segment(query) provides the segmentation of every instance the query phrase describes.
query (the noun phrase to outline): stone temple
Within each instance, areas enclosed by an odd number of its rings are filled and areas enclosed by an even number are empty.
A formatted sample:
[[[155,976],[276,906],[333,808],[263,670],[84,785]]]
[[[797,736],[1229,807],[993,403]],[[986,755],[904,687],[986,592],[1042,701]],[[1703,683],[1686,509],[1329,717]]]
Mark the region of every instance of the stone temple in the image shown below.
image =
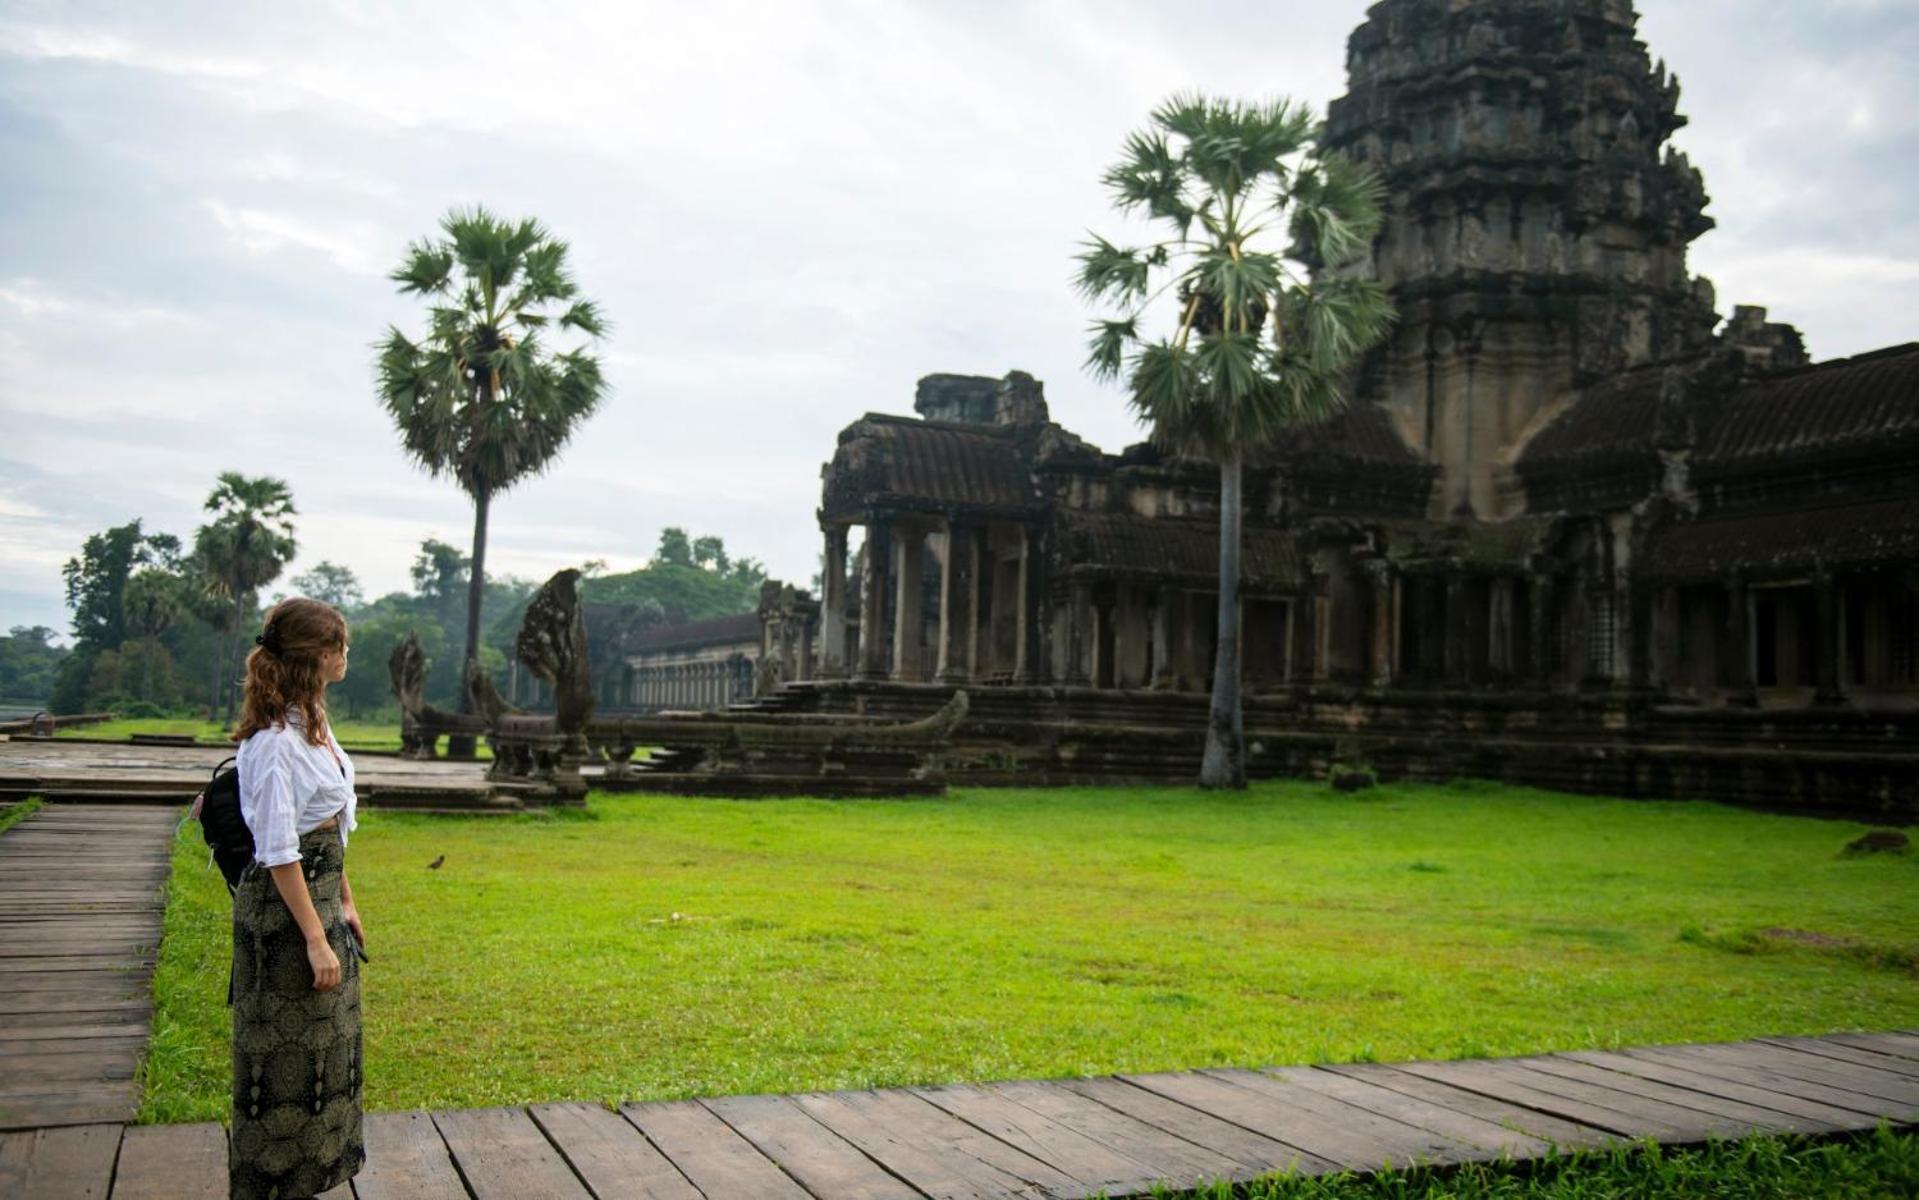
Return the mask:
[[[1349,41],[1349,92],[1329,107],[1326,138],[1385,177],[1390,213],[1370,261],[1401,313],[1394,335],[1355,377],[1349,410],[1248,465],[1244,555],[1244,667],[1251,768],[1277,774],[1366,760],[1388,776],[1478,775],[1619,793],[1912,812],[1919,779],[1919,344],[1810,364],[1798,332],[1745,305],[1721,321],[1711,283],[1688,272],[1687,246],[1712,227],[1702,175],[1668,141],[1681,124],[1678,83],[1638,39],[1627,0],[1382,0]],[[920,381],[914,417],[869,414],[845,428],[823,474],[824,583],[816,606],[785,604],[762,643],[781,682],[760,706],[795,712],[925,713],[963,683],[975,704],[951,770],[984,778],[1182,777],[1196,761],[1216,623],[1217,472],[1140,445],[1109,455],[1050,421],[1040,382],[1016,370],[1001,378],[933,374]]]

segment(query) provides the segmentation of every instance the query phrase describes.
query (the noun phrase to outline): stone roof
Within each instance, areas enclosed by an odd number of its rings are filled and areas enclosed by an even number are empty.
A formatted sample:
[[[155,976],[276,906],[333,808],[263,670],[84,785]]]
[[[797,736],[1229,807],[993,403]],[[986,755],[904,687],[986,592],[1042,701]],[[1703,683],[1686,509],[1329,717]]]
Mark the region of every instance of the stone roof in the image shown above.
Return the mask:
[[[1559,530],[1560,519],[1550,516],[1527,516],[1498,521],[1473,521],[1390,520],[1380,523],[1386,557],[1401,567],[1474,567],[1496,571],[1530,571],[1533,557],[1546,551]]]
[[[761,629],[760,617],[756,611],[671,625],[657,625],[643,632],[629,644],[631,652],[638,654],[697,649],[736,643],[751,643],[755,648],[759,644]]]
[[[1313,459],[1332,456],[1373,467],[1402,467],[1428,471],[1433,469],[1426,459],[1407,446],[1385,408],[1377,403],[1355,402],[1324,422],[1298,429],[1280,438],[1281,452],[1291,457]]]
[[[874,506],[953,511],[1027,511],[1039,504],[1023,441],[1012,428],[869,414],[845,430],[825,477],[824,506],[829,514],[848,514]]]
[[[1725,474],[1813,459],[1831,460],[1862,454],[1877,456],[1909,446],[1919,453],[1919,343],[1909,343],[1850,358],[1825,362],[1748,380],[1695,412],[1702,425],[1695,433],[1693,463],[1700,473]],[[1522,474],[1592,472],[1653,461],[1662,428],[1673,429],[1675,416],[1662,401],[1672,380],[1668,367],[1652,367],[1626,373],[1589,388],[1526,446],[1517,463]]]
[[[1757,578],[1806,572],[1821,566],[1837,569],[1919,560],[1919,495],[1775,512],[1733,514],[1678,523],[1653,534],[1641,563],[1646,578],[1667,581],[1704,580],[1742,572]]]
[[[1531,439],[1517,461],[1521,472],[1550,469],[1593,470],[1639,462],[1653,454],[1653,437],[1666,375],[1661,368],[1642,368],[1614,377],[1588,388],[1561,414]]]
[[[1148,578],[1170,584],[1217,588],[1219,567],[1219,532],[1217,524],[1170,517],[1149,518],[1129,513],[1093,513],[1068,510],[1060,513],[1061,527],[1070,546],[1073,576],[1100,578]],[[1299,585],[1302,570],[1293,537],[1284,531],[1247,524],[1242,526],[1241,570],[1244,587],[1281,591]]]
[[[1700,443],[1700,463],[1728,469],[1864,450],[1883,452],[1903,443],[1919,449],[1919,343],[1908,343],[1849,358],[1826,362],[1767,377],[1741,387],[1728,398]]]

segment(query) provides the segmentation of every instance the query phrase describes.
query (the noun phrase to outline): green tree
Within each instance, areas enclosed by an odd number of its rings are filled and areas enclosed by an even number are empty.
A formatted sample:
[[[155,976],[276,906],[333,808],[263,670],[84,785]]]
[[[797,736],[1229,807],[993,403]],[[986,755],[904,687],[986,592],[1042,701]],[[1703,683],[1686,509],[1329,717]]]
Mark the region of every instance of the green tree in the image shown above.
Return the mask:
[[[134,685],[127,691],[139,699],[159,704],[169,703],[179,694],[172,658],[159,639],[174,627],[186,610],[180,576],[172,571],[150,566],[133,575],[126,586],[123,606],[130,639],[122,647],[122,669],[135,664]]]
[[[470,590],[471,560],[454,546],[433,538],[423,540],[410,570],[415,594],[423,609],[444,625],[450,634],[457,634],[461,604]]]
[[[297,514],[287,485],[281,480],[266,476],[251,478],[236,472],[223,472],[204,506],[215,518],[196,533],[195,552],[205,567],[209,580],[230,606],[221,671],[226,681],[226,720],[232,721],[237,700],[238,665],[234,650],[261,588],[277,579],[297,551],[292,518]]]
[[[0,697],[37,703],[44,702],[50,697],[62,661],[70,655],[71,650],[52,644],[57,632],[46,626],[13,626],[0,642]]]
[[[88,537],[79,556],[68,560],[63,569],[67,605],[73,614],[73,632],[76,642],[95,648],[117,648],[127,636],[123,594],[136,568],[150,564],[175,565],[179,560],[180,541],[168,534],[145,534],[139,518]]]
[[[391,277],[404,293],[430,298],[427,334],[417,342],[391,326],[378,357],[379,392],[408,452],[434,476],[451,476],[473,501],[475,513],[463,662],[479,655],[488,512],[494,496],[551,465],[578,423],[594,411],[606,391],[599,360],[581,346],[562,351],[547,344],[548,333],[575,332],[596,340],[608,328],[595,303],[583,297],[566,264],[568,248],[531,219],[509,224],[479,208],[449,212],[440,224],[444,238],[416,241]],[[460,688],[460,711],[472,710],[466,688]]]
[[[344,611],[364,605],[364,593],[356,574],[348,567],[323,560],[307,571],[293,577],[290,582],[295,594],[322,601]]]
[[[731,563],[724,546],[723,538],[709,535],[696,538],[691,543],[691,553],[694,564],[704,569],[714,570],[723,575],[729,571]]]
[[[1243,464],[1247,455],[1272,444],[1289,430],[1325,420],[1344,404],[1343,379],[1360,354],[1383,337],[1394,316],[1383,286],[1364,275],[1364,260],[1379,229],[1384,190],[1372,173],[1318,143],[1320,126],[1309,108],[1286,100],[1251,103],[1180,94],[1153,111],[1148,127],[1129,136],[1119,161],[1103,178],[1121,213],[1143,215],[1169,236],[1129,248],[1095,235],[1079,258],[1078,287],[1090,301],[1111,303],[1119,313],[1095,322],[1087,367],[1098,379],[1125,379],[1131,406],[1164,447],[1217,463],[1220,476],[1220,573],[1217,651],[1201,785],[1245,787],[1238,606]],[[1174,314],[1164,334],[1151,338],[1143,326],[1152,313],[1168,308]]]
[[[653,562],[659,564],[690,567],[696,565],[692,544],[685,530],[679,527],[666,527],[661,531]]]

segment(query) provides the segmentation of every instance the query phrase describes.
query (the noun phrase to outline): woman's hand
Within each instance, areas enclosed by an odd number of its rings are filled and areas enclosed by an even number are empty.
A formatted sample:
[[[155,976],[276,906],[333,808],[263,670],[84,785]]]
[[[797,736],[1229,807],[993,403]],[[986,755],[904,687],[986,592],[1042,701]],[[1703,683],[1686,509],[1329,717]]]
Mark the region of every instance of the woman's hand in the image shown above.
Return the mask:
[[[363,927],[356,907],[351,900],[343,900],[341,907],[342,916],[357,940],[363,948],[366,940]]]
[[[314,974],[314,989],[323,992],[334,990],[341,982],[341,965],[331,946],[324,938],[307,940],[307,955]]]

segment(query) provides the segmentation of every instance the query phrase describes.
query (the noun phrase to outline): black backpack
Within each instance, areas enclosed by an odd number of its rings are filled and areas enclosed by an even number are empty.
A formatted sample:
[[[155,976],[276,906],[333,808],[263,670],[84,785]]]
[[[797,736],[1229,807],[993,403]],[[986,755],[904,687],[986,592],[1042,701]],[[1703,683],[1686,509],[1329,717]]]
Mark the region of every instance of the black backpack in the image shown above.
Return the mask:
[[[230,892],[236,892],[242,874],[256,854],[253,837],[242,816],[239,800],[239,779],[236,759],[229,757],[215,768],[201,799],[199,817],[203,836],[224,877]]]

